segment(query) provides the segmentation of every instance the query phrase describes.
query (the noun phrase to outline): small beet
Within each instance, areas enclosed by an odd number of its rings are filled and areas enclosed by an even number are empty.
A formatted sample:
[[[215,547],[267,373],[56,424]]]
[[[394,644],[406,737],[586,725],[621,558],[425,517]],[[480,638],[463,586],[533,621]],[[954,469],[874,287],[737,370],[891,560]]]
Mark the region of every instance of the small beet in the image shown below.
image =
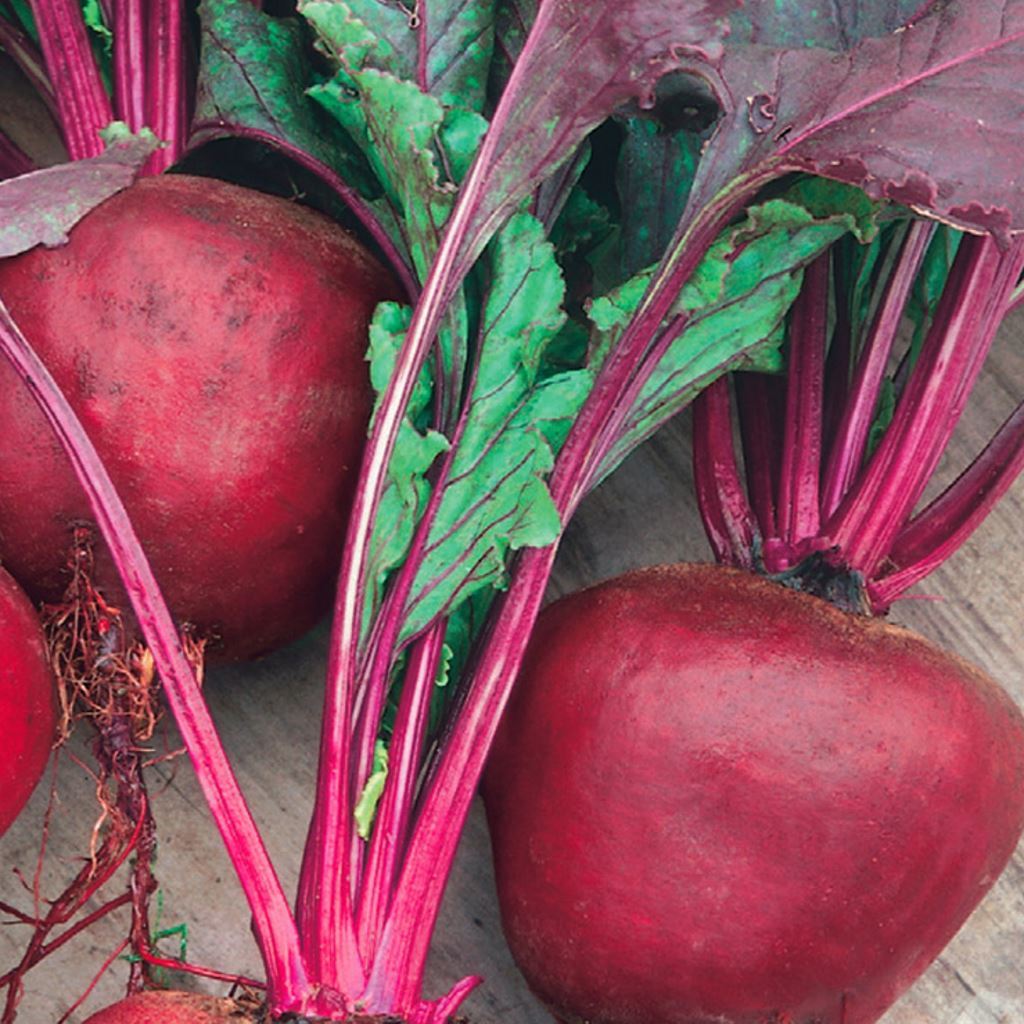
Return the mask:
[[[301,634],[327,609],[337,570],[350,496],[364,441],[371,400],[365,357],[369,321],[377,301],[396,295],[392,278],[359,244],[326,218],[297,204],[213,180],[168,174],[143,180],[98,206],[71,231],[69,244],[0,261],[0,296],[71,402],[112,475],[174,614],[215,639],[212,653],[233,659],[261,654]],[[12,573],[36,599],[56,600],[63,592],[74,524],[91,519],[85,497],[62,450],[15,373],[4,363],[0,374],[0,554]],[[108,553],[97,550],[96,583],[114,605],[126,601]]]
[[[980,671],[900,628],[839,611],[823,601],[739,571],[707,566],[679,566],[633,573],[561,600],[542,614],[489,763],[485,791],[504,928],[514,955],[531,986],[561,1020],[575,1024],[869,1024],[877,1019],[941,951],[1004,868],[1024,827],[1024,720],[1006,694]]]
[[[42,630],[35,612],[27,598],[8,573],[0,568],[0,835],[6,831],[25,805],[45,769],[56,731],[57,703]]]
[[[170,991],[148,991],[124,999],[90,1016],[84,1024],[252,1024],[253,1018],[233,1000],[212,997],[193,993]]]

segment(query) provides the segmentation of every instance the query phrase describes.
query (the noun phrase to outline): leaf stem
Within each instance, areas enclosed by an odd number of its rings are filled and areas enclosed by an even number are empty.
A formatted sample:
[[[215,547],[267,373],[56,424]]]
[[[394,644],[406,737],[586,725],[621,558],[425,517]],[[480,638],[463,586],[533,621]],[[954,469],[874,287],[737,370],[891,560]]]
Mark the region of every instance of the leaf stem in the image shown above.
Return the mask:
[[[754,569],[754,516],[739,475],[733,438],[728,377],[720,377],[694,400],[692,453],[697,501],[708,538],[717,561],[750,570]]]
[[[427,951],[454,854],[490,745],[525,649],[526,641],[538,613],[558,543],[546,547],[525,549],[518,557],[509,590],[499,597],[481,658],[475,666],[458,713],[443,746],[431,782],[424,795],[364,997],[368,1005],[410,1015],[419,1002]]]
[[[949,439],[1001,321],[1024,264],[1024,240],[1015,238],[1004,252],[990,237],[966,236],[961,243],[932,325],[885,437],[864,472],[824,531],[838,549],[837,557],[869,580],[877,573],[931,475]]]
[[[75,0],[31,0],[33,13],[40,30],[41,47],[49,78],[55,93],[60,125],[71,160],[101,155],[104,145],[99,132],[114,120],[111,106],[93,56],[81,10]]]
[[[133,133],[137,133],[148,124],[146,106],[146,77],[147,57],[145,16],[142,0],[114,0],[113,51],[114,108],[118,119],[124,121]]]
[[[789,334],[789,361],[777,510],[778,533],[784,544],[796,554],[803,543],[817,536],[819,529],[819,487],[822,449],[824,368],[827,339],[827,320],[831,253],[827,250],[807,267],[801,290],[792,309]]]
[[[392,899],[401,856],[407,845],[421,754],[426,733],[431,699],[435,686],[444,640],[445,620],[440,620],[412,646],[389,751],[388,777],[373,828],[357,913],[357,926],[361,951],[367,963],[374,957]]]
[[[165,145],[151,154],[143,173],[154,174],[161,173],[177,161],[183,154],[187,140],[188,125],[186,83],[186,64],[184,46],[184,16],[182,0],[162,0],[150,7],[146,41],[147,53],[145,92],[145,106],[146,122],[154,133]]]
[[[897,536],[889,558],[897,568],[869,586],[869,594],[879,612],[883,611],[900,595],[925,577],[946,560],[966,541],[1024,469],[1024,401],[1002,425],[984,450],[954,482],[913,519]]]
[[[886,368],[909,295],[934,233],[934,222],[921,220],[911,226],[903,243],[895,271],[888,280],[867,341],[858,362],[850,393],[846,400],[836,439],[832,446],[824,475],[822,495],[822,513],[826,520],[833,515],[849,489],[863,461],[872,420],[876,412]]]
[[[89,499],[96,521],[118,568],[144,638],[154,658],[170,706],[193,761],[196,775],[253,914],[253,926],[266,965],[272,1006],[279,1012],[303,1007],[311,989],[299,948],[298,934],[280,884],[223,749],[168,610],[123,505],[93,445],[61,391],[0,302],[0,348],[24,382],[61,443]]]
[[[733,375],[733,383],[736,390],[747,492],[754,516],[765,547],[762,553],[769,571],[777,571],[789,565],[785,557],[779,565],[770,564],[772,547],[779,548],[776,512],[776,487],[780,472],[781,452],[780,436],[784,405],[780,378],[758,373],[738,373]]]
[[[479,193],[499,139],[492,123],[463,184],[458,202],[451,214],[428,277],[414,309],[413,318],[372,424],[349,522],[333,618],[322,726],[318,780],[307,852],[300,877],[299,922],[306,953],[321,979],[346,991],[361,990],[362,966],[359,961],[352,904],[353,881],[348,851],[354,842],[354,823],[350,812],[353,709],[358,668],[360,635],[372,535],[390,460],[411,395],[450,301],[483,243],[486,231],[482,228],[467,252],[463,249],[475,210],[468,198]],[[343,964],[346,978],[331,976]]]

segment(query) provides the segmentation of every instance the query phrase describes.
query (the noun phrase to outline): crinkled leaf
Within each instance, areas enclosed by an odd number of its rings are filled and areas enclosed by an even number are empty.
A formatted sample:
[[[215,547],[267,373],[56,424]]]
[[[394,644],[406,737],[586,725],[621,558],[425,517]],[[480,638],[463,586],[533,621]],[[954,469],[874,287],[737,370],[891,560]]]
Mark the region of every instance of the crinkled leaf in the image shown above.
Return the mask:
[[[200,140],[243,130],[254,130],[305,153],[340,175],[343,180],[369,198],[380,192],[365,162],[342,130],[306,97],[306,89],[313,84],[302,26],[296,19],[268,17],[255,5],[234,0],[203,0],[199,9],[201,24],[201,53],[194,122]]]
[[[487,72],[493,46],[493,6],[484,0],[419,0],[415,4],[385,3],[378,0],[346,0],[342,2],[313,1],[300,4],[300,13],[310,22],[333,53],[342,57],[352,71],[371,67],[412,83],[449,106],[457,106],[478,112],[483,110]]]
[[[552,228],[550,237],[561,259],[579,253],[585,254],[605,239],[613,229],[612,219],[608,208],[595,200],[581,187],[575,187],[570,192]]]
[[[540,379],[545,348],[563,325],[563,285],[551,244],[545,240],[542,226],[531,215],[519,214],[510,221],[489,250],[490,284],[482,310],[482,344],[467,413],[436,515],[430,526],[424,558],[416,577],[402,630],[411,636],[437,616],[484,588],[504,585],[506,552],[522,547],[546,545],[554,540],[562,526],[543,479],[553,463],[553,451],[564,439],[564,421],[572,418],[590,384],[587,373],[566,373]]]
[[[760,44],[730,46],[720,68],[727,113],[705,152],[691,209],[703,207],[742,177],[751,182],[789,171],[805,171],[857,185],[876,198],[889,198],[967,229],[989,231],[999,236],[1024,229],[1024,179],[1018,171],[1024,141],[1024,74],[1024,0],[998,0],[992,3],[941,3],[904,30],[864,39],[845,52],[813,47],[786,49]],[[773,5],[762,2],[747,9],[754,28],[773,19]],[[849,0],[832,5],[842,12],[860,8]]]
[[[383,186],[390,204],[401,219],[406,244],[419,277],[424,277],[436,251],[440,233],[453,205],[455,185],[441,180],[435,143],[445,113],[437,100],[421,92],[413,83],[399,79],[389,73],[371,69],[350,74],[340,73],[330,82],[309,91],[346,129],[363,151]]]
[[[437,250],[441,234],[455,202],[458,177],[468,166],[487,124],[476,114],[447,112],[437,99],[420,91],[414,83],[397,78],[393,74],[371,69],[339,72],[332,81],[311,89],[309,94],[324,106],[359,145],[384,188],[389,203],[401,219],[405,243],[420,279],[425,278]]]
[[[728,369],[773,369],[786,315],[799,291],[805,266],[848,231],[863,240],[873,231],[872,204],[854,190],[833,182],[800,182],[782,196],[748,209],[745,219],[718,238],[678,297],[672,313],[690,312],[686,326],[669,346],[644,385],[616,445],[602,466],[602,477],[612,470],[632,449],[690,401],[697,393]],[[590,309],[597,335],[594,359],[601,360],[639,305],[652,270],[640,274]]]
[[[39,245],[51,247],[66,243],[68,231],[91,210],[108,198],[130,185],[148,156],[157,148],[157,141],[148,130],[133,136],[124,125],[112,125],[102,134],[108,147],[101,155],[35,171],[0,182],[0,258],[13,256]]]
[[[387,579],[406,556],[415,528],[429,497],[430,489],[425,474],[437,457],[448,449],[448,441],[441,433],[417,426],[426,416],[431,403],[432,383],[426,367],[414,391],[388,467],[388,480],[383,493],[371,543],[370,570],[371,591],[365,611],[364,628],[379,605]],[[389,380],[411,316],[411,310],[395,303],[382,303],[377,307],[370,331],[370,368],[371,382],[378,396],[382,394]]]
[[[387,205],[395,213],[392,222],[400,234],[400,246],[409,254],[418,278],[425,278],[437,252],[443,230],[455,202],[458,181],[470,162],[487,124],[479,115],[445,109],[437,99],[420,91],[415,84],[369,67],[365,70],[339,71],[333,80],[309,91],[343,126],[361,148],[384,188]],[[460,393],[465,357],[467,318],[461,291],[454,292],[438,334],[443,361],[442,422],[455,396]]]

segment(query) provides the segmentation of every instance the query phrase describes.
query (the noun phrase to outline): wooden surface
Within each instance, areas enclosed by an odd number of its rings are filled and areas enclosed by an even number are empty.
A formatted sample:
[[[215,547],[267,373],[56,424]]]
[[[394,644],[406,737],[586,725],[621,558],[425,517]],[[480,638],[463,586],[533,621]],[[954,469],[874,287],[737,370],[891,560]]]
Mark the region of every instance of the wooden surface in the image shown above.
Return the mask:
[[[294,889],[313,783],[325,633],[323,627],[300,643],[258,664],[212,672],[206,690],[222,736],[289,892]],[[683,558],[708,558],[690,495],[684,423],[671,426],[627,462],[587,503],[567,534],[551,588],[552,597],[633,567]],[[918,599],[900,602],[892,617],[983,666],[1024,705],[1021,577],[1024,570],[1021,530],[1024,487],[1018,486],[957,557],[919,589]],[[194,962],[259,976],[260,968],[241,895],[186,762],[165,773],[156,808],[162,835],[156,870],[162,886],[162,928],[188,923],[188,957]],[[1020,849],[994,890],[926,975],[884,1018],[885,1024],[1022,1024],[1024,1020],[1024,849]],[[463,973],[481,973],[486,979],[464,1008],[474,1024],[540,1024],[551,1020],[525,989],[503,945],[494,899],[486,832],[478,808],[467,828],[435,939],[427,993],[436,995]],[[102,921],[29,975],[20,1022],[52,1024],[89,985],[95,971],[125,934],[124,916]],[[1017,315],[1008,326],[944,469],[948,473],[979,445],[1024,391],[1024,316]],[[52,823],[43,891],[53,893],[88,846],[95,817],[91,779],[67,757],[58,778],[59,807]],[[27,812],[0,842],[0,899],[29,905],[14,868],[31,874],[39,846],[41,814],[48,794],[42,785]],[[119,963],[104,975],[72,1024],[119,995],[126,969]],[[23,927],[0,927],[0,974],[13,963],[25,939]],[[34,113],[23,116],[25,144],[32,144]],[[0,114],[22,114],[9,105]],[[0,96],[6,95],[0,64]]]

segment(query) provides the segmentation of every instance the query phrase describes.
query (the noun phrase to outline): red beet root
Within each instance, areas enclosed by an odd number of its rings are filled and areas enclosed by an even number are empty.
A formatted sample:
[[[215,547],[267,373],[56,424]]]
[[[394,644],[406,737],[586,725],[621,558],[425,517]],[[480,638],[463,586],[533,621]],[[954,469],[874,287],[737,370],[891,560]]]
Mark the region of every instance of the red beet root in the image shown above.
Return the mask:
[[[152,991],[135,995],[110,1006],[89,1017],[84,1024],[226,1024],[241,1024],[252,1019],[233,1000],[216,998],[192,993],[165,991]]]
[[[0,738],[0,834],[4,833],[25,805],[45,768],[56,729],[56,698],[42,631],[35,613],[28,600],[8,574],[0,568]]]
[[[219,655],[242,658],[267,651],[305,631],[326,608],[337,569],[351,481],[358,466],[371,402],[365,354],[368,323],[376,302],[395,293],[390,277],[359,245],[328,220],[298,205],[212,180],[166,175],[144,180],[102,204],[73,229],[69,245],[53,250],[38,249],[0,263],[0,295],[75,407],[112,474],[175,616],[220,639]],[[63,590],[72,523],[90,518],[86,500],[58,444],[13,372],[4,364],[0,372],[0,551],[10,571],[37,598],[56,599]],[[97,583],[115,603],[125,600],[110,559],[98,552]]]
[[[490,763],[485,790],[505,932],[528,982],[562,1020],[595,1024],[841,1024],[873,1023],[938,954],[1001,872],[1024,826],[1024,719],[1003,691],[979,671],[899,628],[844,613],[819,600],[734,570],[694,565],[637,572],[560,601],[542,615]]]

